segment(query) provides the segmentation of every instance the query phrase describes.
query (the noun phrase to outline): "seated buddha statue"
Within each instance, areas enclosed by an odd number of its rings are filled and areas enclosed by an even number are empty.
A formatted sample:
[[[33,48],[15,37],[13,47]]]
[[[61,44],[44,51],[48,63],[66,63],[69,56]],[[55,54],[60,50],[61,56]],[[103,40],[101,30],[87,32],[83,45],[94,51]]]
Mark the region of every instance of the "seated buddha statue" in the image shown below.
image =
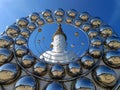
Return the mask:
[[[49,62],[56,63],[64,63],[71,62],[75,60],[77,60],[78,57],[74,52],[66,50],[65,49],[67,45],[67,41],[66,43],[67,39],[67,37],[65,33],[63,31],[61,25],[59,25],[57,30],[56,31],[53,35],[51,44],[52,46],[52,50],[49,50],[40,55],[40,59],[42,59]]]

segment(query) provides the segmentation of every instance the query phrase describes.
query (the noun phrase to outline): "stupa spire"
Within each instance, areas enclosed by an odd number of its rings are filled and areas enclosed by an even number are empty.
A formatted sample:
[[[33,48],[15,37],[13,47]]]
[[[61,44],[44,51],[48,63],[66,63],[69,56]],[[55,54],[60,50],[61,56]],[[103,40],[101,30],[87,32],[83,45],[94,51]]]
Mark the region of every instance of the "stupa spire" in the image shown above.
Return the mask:
[[[64,33],[62,29],[62,25],[60,24],[59,23],[58,28],[54,34],[53,35],[53,39],[55,35],[60,35],[60,34],[64,36],[66,41],[67,39],[66,34]]]

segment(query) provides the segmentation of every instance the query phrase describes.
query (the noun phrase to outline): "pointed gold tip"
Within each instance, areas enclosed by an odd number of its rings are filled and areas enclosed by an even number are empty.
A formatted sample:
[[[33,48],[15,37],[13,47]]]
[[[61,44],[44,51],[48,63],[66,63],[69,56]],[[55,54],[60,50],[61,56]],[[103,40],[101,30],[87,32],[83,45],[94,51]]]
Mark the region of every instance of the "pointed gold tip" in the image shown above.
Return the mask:
[[[56,32],[60,33],[60,34],[65,32],[62,31],[62,27],[61,24],[59,24],[58,29]]]
[[[62,25],[60,24],[59,23],[58,28],[54,34],[53,37],[54,39],[54,36],[59,34],[60,36],[60,34],[64,36],[66,41],[67,38],[66,35],[63,31],[62,29]]]

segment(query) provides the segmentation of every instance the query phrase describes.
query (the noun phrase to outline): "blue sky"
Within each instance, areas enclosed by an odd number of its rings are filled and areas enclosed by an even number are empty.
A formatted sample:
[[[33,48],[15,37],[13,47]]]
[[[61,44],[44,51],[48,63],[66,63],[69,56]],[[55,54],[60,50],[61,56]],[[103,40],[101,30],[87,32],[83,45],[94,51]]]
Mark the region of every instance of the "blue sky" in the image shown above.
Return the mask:
[[[33,12],[40,12],[46,9],[48,9],[55,10],[59,8],[63,8],[64,10],[75,9],[79,12],[83,12],[85,11],[89,12],[91,16],[98,17],[99,17],[106,23],[113,27],[113,30],[118,33],[119,37],[120,35],[120,10],[120,0],[0,0],[0,32],[2,32],[6,29],[6,25],[7,27],[17,21],[15,20],[21,18],[19,17],[23,17],[27,16]]]
[[[97,16],[101,18],[102,18],[102,20],[113,27],[115,31],[117,31],[119,35],[120,23],[119,24],[120,18],[120,0],[0,0],[0,32],[3,32],[5,30],[6,26],[10,25],[16,21],[16,19],[20,18],[21,17],[26,16],[33,12],[39,12],[44,10],[48,8],[49,9],[56,10],[54,9],[62,8],[66,10],[73,9],[71,8],[75,9],[80,12],[86,11],[90,13],[93,16]]]

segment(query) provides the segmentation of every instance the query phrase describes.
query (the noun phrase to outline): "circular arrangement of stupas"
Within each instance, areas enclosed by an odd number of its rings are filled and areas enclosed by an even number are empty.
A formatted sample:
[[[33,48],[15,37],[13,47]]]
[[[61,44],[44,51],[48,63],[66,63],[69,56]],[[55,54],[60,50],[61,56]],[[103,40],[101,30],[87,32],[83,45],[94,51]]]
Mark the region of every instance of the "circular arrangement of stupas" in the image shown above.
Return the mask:
[[[17,20],[14,24],[7,27],[5,31],[1,34],[0,39],[0,89],[3,90],[9,90],[8,88],[12,88],[10,90],[65,90],[119,90],[120,86],[119,72],[120,64],[120,37],[113,31],[112,27],[106,24],[98,17],[93,17],[87,12],[79,12],[73,9],[66,11],[60,8],[60,9],[53,11],[46,9],[45,11],[39,12],[34,12],[28,16],[27,17],[23,17]],[[50,63],[43,60],[42,60],[34,55],[29,48],[28,41],[31,34],[36,30],[38,30],[38,32],[41,32],[41,27],[45,25],[46,24],[53,24],[51,23],[66,24],[71,25],[76,28],[83,31],[88,35],[90,44],[88,49],[84,55],[78,58],[78,60],[66,63]],[[79,33],[75,33],[76,37]]]

